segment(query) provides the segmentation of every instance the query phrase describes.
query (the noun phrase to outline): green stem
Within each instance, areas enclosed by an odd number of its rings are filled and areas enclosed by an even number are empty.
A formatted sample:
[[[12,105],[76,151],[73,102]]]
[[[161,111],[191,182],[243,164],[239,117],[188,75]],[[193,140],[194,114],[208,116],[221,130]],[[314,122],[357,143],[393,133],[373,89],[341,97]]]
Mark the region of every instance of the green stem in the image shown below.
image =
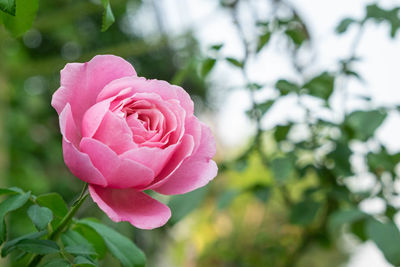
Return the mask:
[[[69,211],[64,217],[56,229],[49,235],[48,240],[53,240],[53,241],[57,240],[60,234],[64,231],[66,227],[70,222],[78,210],[86,199],[90,193],[86,193],[88,186],[86,182],[84,186],[80,195],[73,205]],[[29,264],[28,263],[28,267],[33,267],[37,266],[40,262],[44,255],[35,255],[31,260]]]

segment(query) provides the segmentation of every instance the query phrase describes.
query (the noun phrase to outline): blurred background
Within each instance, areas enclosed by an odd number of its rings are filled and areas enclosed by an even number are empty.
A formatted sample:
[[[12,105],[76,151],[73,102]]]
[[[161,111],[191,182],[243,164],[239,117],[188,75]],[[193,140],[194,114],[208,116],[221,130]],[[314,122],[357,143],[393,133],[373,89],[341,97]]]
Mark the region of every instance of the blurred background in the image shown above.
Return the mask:
[[[370,1],[264,0],[110,0],[115,22],[105,32],[101,32],[103,8],[100,0],[40,0],[38,12],[27,32],[1,14],[0,20],[6,27],[0,26],[0,187],[17,186],[37,194],[56,191],[70,204],[82,188],[82,182],[71,175],[63,162],[57,113],[50,106],[51,96],[59,85],[59,72],[67,62],[84,62],[98,54],[112,54],[120,56],[131,62],[140,76],[165,80],[186,88],[194,101],[197,115],[213,129],[218,147],[215,159],[219,165],[219,175],[206,187],[185,195],[162,199],[171,207],[173,215],[168,224],[160,229],[149,231],[135,229],[126,223],[113,223],[89,200],[80,211],[79,216],[94,216],[129,236],[146,254],[149,266],[238,266],[320,266],[383,267],[400,265],[400,185],[398,164],[400,157],[400,72],[400,2],[395,0]],[[34,227],[21,209],[7,219],[13,227],[9,235],[16,236],[32,231]],[[102,266],[117,266],[113,257],[106,255]],[[0,266],[18,266],[2,259]]]

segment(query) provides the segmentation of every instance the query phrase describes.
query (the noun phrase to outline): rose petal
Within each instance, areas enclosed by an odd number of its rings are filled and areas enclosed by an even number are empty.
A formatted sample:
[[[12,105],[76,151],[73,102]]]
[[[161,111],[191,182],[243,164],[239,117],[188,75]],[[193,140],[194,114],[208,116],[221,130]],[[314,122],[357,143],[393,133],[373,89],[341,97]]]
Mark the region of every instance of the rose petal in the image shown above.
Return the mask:
[[[86,182],[91,184],[95,184],[103,186],[107,186],[107,182],[99,170],[94,167],[88,155],[79,151],[78,149],[64,138],[63,139],[63,155],[65,163],[73,174],[80,179]]]
[[[96,132],[92,137],[100,141],[109,147],[113,150],[118,154],[120,154],[126,151],[138,147],[133,141],[132,132],[124,118],[119,117],[113,113],[109,111],[107,111],[102,120]]]
[[[80,130],[82,118],[87,109],[96,103],[96,99],[99,93],[107,84],[116,79],[128,76],[136,76],[136,72],[130,63],[119,57],[111,55],[100,55],[95,57],[87,63],[73,63],[67,64],[61,72],[61,87],[53,94],[52,101],[52,105],[56,110],[60,114],[67,103],[70,103],[74,119],[78,128]]]
[[[149,168],[144,165],[132,160],[121,158],[107,146],[97,140],[89,138],[83,138],[80,144],[81,151],[88,154],[93,164],[103,175],[107,181],[107,186],[115,188],[141,188],[151,183],[154,178],[154,172]]]
[[[66,140],[70,142],[77,148],[78,148],[80,139],[81,139],[79,132],[77,129],[75,122],[73,118],[70,105],[67,102],[67,104],[60,114],[59,119],[60,129],[61,133]]]
[[[165,81],[155,80],[147,80],[141,77],[123,77],[112,82],[105,86],[103,90],[99,93],[98,100],[99,101],[109,98],[119,93],[122,89],[126,88],[131,87],[133,93],[154,93],[159,95],[162,99],[167,100],[174,99],[179,101],[181,106],[185,109],[187,115],[193,115],[193,102],[188,94],[185,90],[178,86],[172,85]]]
[[[142,192],[132,189],[118,189],[104,188],[97,186],[90,185],[89,190],[92,198],[103,211],[115,222],[127,221],[136,227],[143,229],[151,229],[159,227],[165,224],[171,216],[171,211],[166,205],[154,199]]]
[[[217,175],[218,168],[215,162],[211,159],[214,155],[216,151],[215,141],[209,128],[202,124],[202,132],[200,145],[197,151],[183,162],[178,169],[171,174],[166,180],[166,182],[155,188],[153,190],[162,194],[169,195],[186,193],[206,185],[211,180]]]

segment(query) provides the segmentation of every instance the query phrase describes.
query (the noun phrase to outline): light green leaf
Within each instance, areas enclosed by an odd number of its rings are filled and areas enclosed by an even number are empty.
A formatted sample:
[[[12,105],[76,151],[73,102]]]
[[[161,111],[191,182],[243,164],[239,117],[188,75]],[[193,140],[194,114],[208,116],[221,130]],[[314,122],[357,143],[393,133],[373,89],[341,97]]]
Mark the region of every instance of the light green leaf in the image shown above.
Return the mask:
[[[206,77],[213,68],[215,66],[216,60],[217,59],[211,58],[206,58],[202,63],[200,73],[202,77]]]
[[[53,214],[51,210],[45,207],[41,207],[37,205],[33,205],[29,207],[28,212],[27,210],[28,215],[38,230],[44,230],[47,226],[52,220],[53,218]]]
[[[16,246],[17,248],[30,253],[39,254],[41,255],[46,254],[58,253],[59,251],[59,247],[54,241],[48,240],[28,239],[19,242]]]
[[[217,203],[217,208],[218,210],[222,210],[228,207],[232,202],[240,193],[240,191],[238,190],[228,190],[219,196]]]
[[[113,14],[109,0],[102,0],[103,8],[104,6],[104,11],[102,21],[102,32],[106,31],[115,21],[115,18]]]
[[[353,132],[351,137],[365,141],[374,135],[377,128],[382,124],[386,117],[387,113],[382,111],[376,110],[372,110],[368,111],[355,111],[348,115],[349,116],[345,119],[345,123]]]
[[[55,219],[51,222],[54,229],[60,222],[64,216],[68,213],[68,209],[67,205],[60,195],[56,193],[50,193],[48,194],[44,194],[37,197],[36,201],[40,206],[49,208],[52,212]]]
[[[335,212],[330,215],[328,223],[328,227],[331,232],[334,232],[343,225],[346,224],[351,224],[361,220],[369,217],[369,215],[363,212],[358,209],[350,209],[346,210],[340,210]]]
[[[186,194],[172,196],[168,203],[169,208],[170,207],[172,215],[169,221],[170,224],[174,224],[182,219],[200,205],[204,199],[207,191],[207,187],[203,187]]]
[[[110,252],[121,262],[124,267],[145,266],[146,259],[144,253],[130,240],[113,229],[98,222],[92,220],[86,219],[78,221],[78,224],[82,224],[90,227],[98,233],[103,239]]]
[[[282,182],[286,181],[289,177],[293,170],[294,166],[293,158],[289,156],[285,156],[285,157],[276,158],[272,160],[271,165],[271,169],[273,173],[276,180]]]
[[[15,16],[8,14],[0,12],[0,19],[3,23],[7,30],[15,37],[17,37],[21,35],[31,28],[37,12],[38,8],[38,0],[16,0],[16,9]]]
[[[80,224],[75,226],[74,230],[79,234],[85,239],[86,239],[96,252],[98,256],[97,258],[101,259],[104,258],[107,252],[107,247],[102,237],[94,230],[88,226],[86,225]],[[73,240],[69,239],[69,241],[66,240],[68,239],[63,239],[64,244],[76,244],[76,241],[78,241],[77,236],[73,237],[69,236],[69,238],[73,238]],[[71,243],[67,242],[71,241]],[[87,243],[82,243],[85,244]]]
[[[342,20],[336,28],[336,32],[340,34],[344,33],[345,32],[346,32],[350,25],[354,23],[355,22],[357,22],[354,19],[350,18],[346,18]]]
[[[0,10],[5,12],[13,16],[15,16],[16,7],[16,3],[15,0],[0,0]]]

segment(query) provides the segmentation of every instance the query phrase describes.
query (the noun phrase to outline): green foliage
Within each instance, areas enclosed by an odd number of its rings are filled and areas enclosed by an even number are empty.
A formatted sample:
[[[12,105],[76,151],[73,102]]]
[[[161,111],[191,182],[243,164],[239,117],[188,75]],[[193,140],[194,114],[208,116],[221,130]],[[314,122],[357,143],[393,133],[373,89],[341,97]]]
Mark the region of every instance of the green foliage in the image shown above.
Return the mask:
[[[287,80],[285,80],[281,79],[276,82],[275,87],[276,88],[280,91],[281,95],[286,95],[290,93],[294,93],[299,92],[300,89],[299,86],[294,83]]]
[[[346,18],[342,20],[336,28],[336,32],[340,34],[345,33],[351,25],[352,24],[356,22],[357,21],[351,18]]]
[[[231,64],[236,67],[241,68],[243,68],[244,64],[243,62],[237,59],[231,57],[227,57],[226,60]]]
[[[359,139],[365,141],[371,137],[372,137],[376,130],[383,122],[387,116],[386,112],[379,110],[371,110],[369,111],[355,111],[348,115],[345,120],[345,127],[347,127],[349,136],[351,138]]]
[[[17,37],[21,35],[31,28],[37,12],[39,4],[38,5],[38,0],[16,0],[16,10],[12,9],[8,14],[0,12],[0,20],[6,28],[13,36]],[[15,8],[15,2],[13,7]]]
[[[303,226],[311,224],[315,219],[318,211],[321,207],[321,203],[308,199],[305,200],[298,203],[297,203],[292,207],[290,217],[290,222],[294,224],[303,225]]]
[[[202,77],[206,77],[213,68],[215,66],[216,60],[215,58],[206,58],[203,62],[202,64],[200,73]]]
[[[44,230],[52,220],[53,218],[53,214],[51,210],[45,207],[41,207],[37,205],[33,205],[29,207],[28,212],[27,210],[28,215],[38,230]]]
[[[17,248],[23,251],[36,254],[41,254],[39,255],[45,254],[49,254],[58,253],[60,249],[58,245],[53,241],[49,240],[29,239],[25,239],[23,240],[22,240],[16,244],[16,248]]]
[[[0,10],[9,14],[13,16],[15,16],[16,5],[16,1],[14,0],[0,0]]]
[[[106,31],[115,21],[114,15],[111,8],[110,1],[108,0],[102,0],[103,8],[104,6],[104,11],[102,21],[102,29],[101,27],[102,32]]]
[[[323,73],[313,78],[304,84],[303,87],[304,88],[308,89],[308,93],[312,96],[313,96],[326,100],[330,97],[333,91],[334,87],[334,81],[335,77],[327,72],[323,72]]]
[[[391,37],[394,38],[397,32],[400,27],[400,14],[399,16],[400,7],[396,7],[392,9],[384,9],[380,7],[376,4],[371,4],[366,7],[367,14],[365,20],[370,19],[372,19],[378,22],[380,22],[385,21],[389,23],[391,27]]]

